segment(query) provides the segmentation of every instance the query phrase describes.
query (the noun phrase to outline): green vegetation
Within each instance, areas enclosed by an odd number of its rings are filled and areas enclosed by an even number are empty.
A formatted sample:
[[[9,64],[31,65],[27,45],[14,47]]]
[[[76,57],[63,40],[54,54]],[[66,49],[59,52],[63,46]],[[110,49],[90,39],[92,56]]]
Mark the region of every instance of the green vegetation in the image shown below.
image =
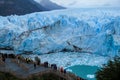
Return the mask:
[[[10,74],[11,73],[0,72],[0,80],[59,80],[57,79],[62,80],[66,80],[62,78],[60,78],[60,77],[56,75],[51,73],[47,73],[43,75],[33,76],[31,78],[25,79],[20,79]]]
[[[32,0],[0,0],[1,1],[0,6],[0,15],[3,16],[14,15],[12,14],[22,15],[34,12],[46,11],[48,9],[46,9],[37,3]]]
[[[96,74],[96,76],[97,80],[120,80],[120,57],[116,56],[118,57],[116,57],[112,60],[108,61],[108,63],[107,64],[103,66],[104,67],[100,69]]]

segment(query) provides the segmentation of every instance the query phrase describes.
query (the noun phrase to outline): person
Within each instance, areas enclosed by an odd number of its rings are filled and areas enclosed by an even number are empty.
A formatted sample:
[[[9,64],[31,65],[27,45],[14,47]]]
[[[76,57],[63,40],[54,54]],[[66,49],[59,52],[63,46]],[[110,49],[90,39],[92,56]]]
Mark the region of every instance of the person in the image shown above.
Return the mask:
[[[77,79],[77,80],[81,80],[78,76]]]
[[[44,67],[48,67],[48,62],[44,62]]]
[[[66,69],[64,69],[64,74],[66,74]]]
[[[57,70],[57,65],[55,64],[51,64],[51,68],[55,70]]]
[[[4,58],[6,57],[2,57],[2,60],[4,63],[6,59]]]
[[[78,76],[77,79],[78,80],[84,80],[86,79],[82,79],[82,78]]]
[[[6,54],[4,54],[4,55],[6,59],[8,55]]]
[[[26,62],[29,63],[28,57],[27,59],[26,57]]]
[[[35,60],[38,66],[39,65],[41,64],[41,59],[37,56],[36,55]]]
[[[34,69],[36,69],[36,63],[34,61]]]
[[[57,65],[55,63],[54,68],[54,70],[57,70]]]
[[[64,71],[63,66],[62,68],[61,66],[60,70],[63,74]]]
[[[2,60],[4,63],[6,59],[4,58],[6,58],[4,54],[2,54]]]

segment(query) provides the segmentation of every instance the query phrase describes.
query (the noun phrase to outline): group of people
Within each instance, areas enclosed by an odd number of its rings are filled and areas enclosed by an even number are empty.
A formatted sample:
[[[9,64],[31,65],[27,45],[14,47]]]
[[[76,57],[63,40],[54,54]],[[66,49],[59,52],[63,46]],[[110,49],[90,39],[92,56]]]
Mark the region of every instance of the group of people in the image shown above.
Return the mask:
[[[1,59],[4,63],[6,60],[6,58],[13,58],[17,57],[13,54],[6,54],[0,53],[0,61]]]
[[[43,66],[47,68],[50,68],[54,70],[58,70],[62,73],[66,73],[66,69],[65,69],[62,67],[58,68],[56,64],[49,64],[47,61],[43,63]],[[35,70],[37,65],[41,65],[41,61],[40,58],[36,57],[35,56],[34,68]]]
[[[21,60],[19,61],[23,61],[27,63],[27,64],[32,63],[33,63],[34,67],[35,70],[37,66],[42,65],[41,63],[41,59],[39,57],[35,57],[34,62],[32,59],[28,58],[26,58],[20,55],[10,54],[4,54],[0,53],[0,60],[2,60],[5,64],[6,58],[18,59],[18,61]],[[44,67],[53,69],[54,70],[58,70],[62,73],[66,74],[66,69],[65,69],[62,67],[58,68],[56,64],[49,64],[48,62],[44,62],[43,65]],[[77,77],[77,80],[85,80],[79,77]]]
[[[84,79],[83,79],[78,76],[77,79],[78,80],[86,80]]]
[[[4,62],[5,62],[6,58],[6,56],[2,54],[0,56],[0,60]]]

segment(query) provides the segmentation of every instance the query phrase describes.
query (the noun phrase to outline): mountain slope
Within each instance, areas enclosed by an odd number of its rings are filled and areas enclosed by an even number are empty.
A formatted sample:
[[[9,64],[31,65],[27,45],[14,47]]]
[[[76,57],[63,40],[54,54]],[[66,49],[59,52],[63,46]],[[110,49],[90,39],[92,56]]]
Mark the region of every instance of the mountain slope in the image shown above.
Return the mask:
[[[63,7],[57,4],[52,2],[49,0],[41,0],[40,4],[49,10],[61,9],[65,9],[65,7]]]
[[[45,11],[48,10],[39,4],[32,0],[0,0],[0,15],[3,16],[11,15],[15,14],[18,15],[22,15],[35,12]]]

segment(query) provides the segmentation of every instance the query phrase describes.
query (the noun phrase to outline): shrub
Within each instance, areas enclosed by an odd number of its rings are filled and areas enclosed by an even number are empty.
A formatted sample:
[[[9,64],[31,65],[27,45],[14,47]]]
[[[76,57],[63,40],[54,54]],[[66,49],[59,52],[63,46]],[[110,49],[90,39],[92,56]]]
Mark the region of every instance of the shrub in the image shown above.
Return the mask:
[[[104,67],[99,70],[98,71],[96,74],[96,76],[97,80],[120,80],[120,57],[116,56],[118,57],[114,57],[114,59],[109,61],[107,61],[109,62],[105,65],[102,66]]]

